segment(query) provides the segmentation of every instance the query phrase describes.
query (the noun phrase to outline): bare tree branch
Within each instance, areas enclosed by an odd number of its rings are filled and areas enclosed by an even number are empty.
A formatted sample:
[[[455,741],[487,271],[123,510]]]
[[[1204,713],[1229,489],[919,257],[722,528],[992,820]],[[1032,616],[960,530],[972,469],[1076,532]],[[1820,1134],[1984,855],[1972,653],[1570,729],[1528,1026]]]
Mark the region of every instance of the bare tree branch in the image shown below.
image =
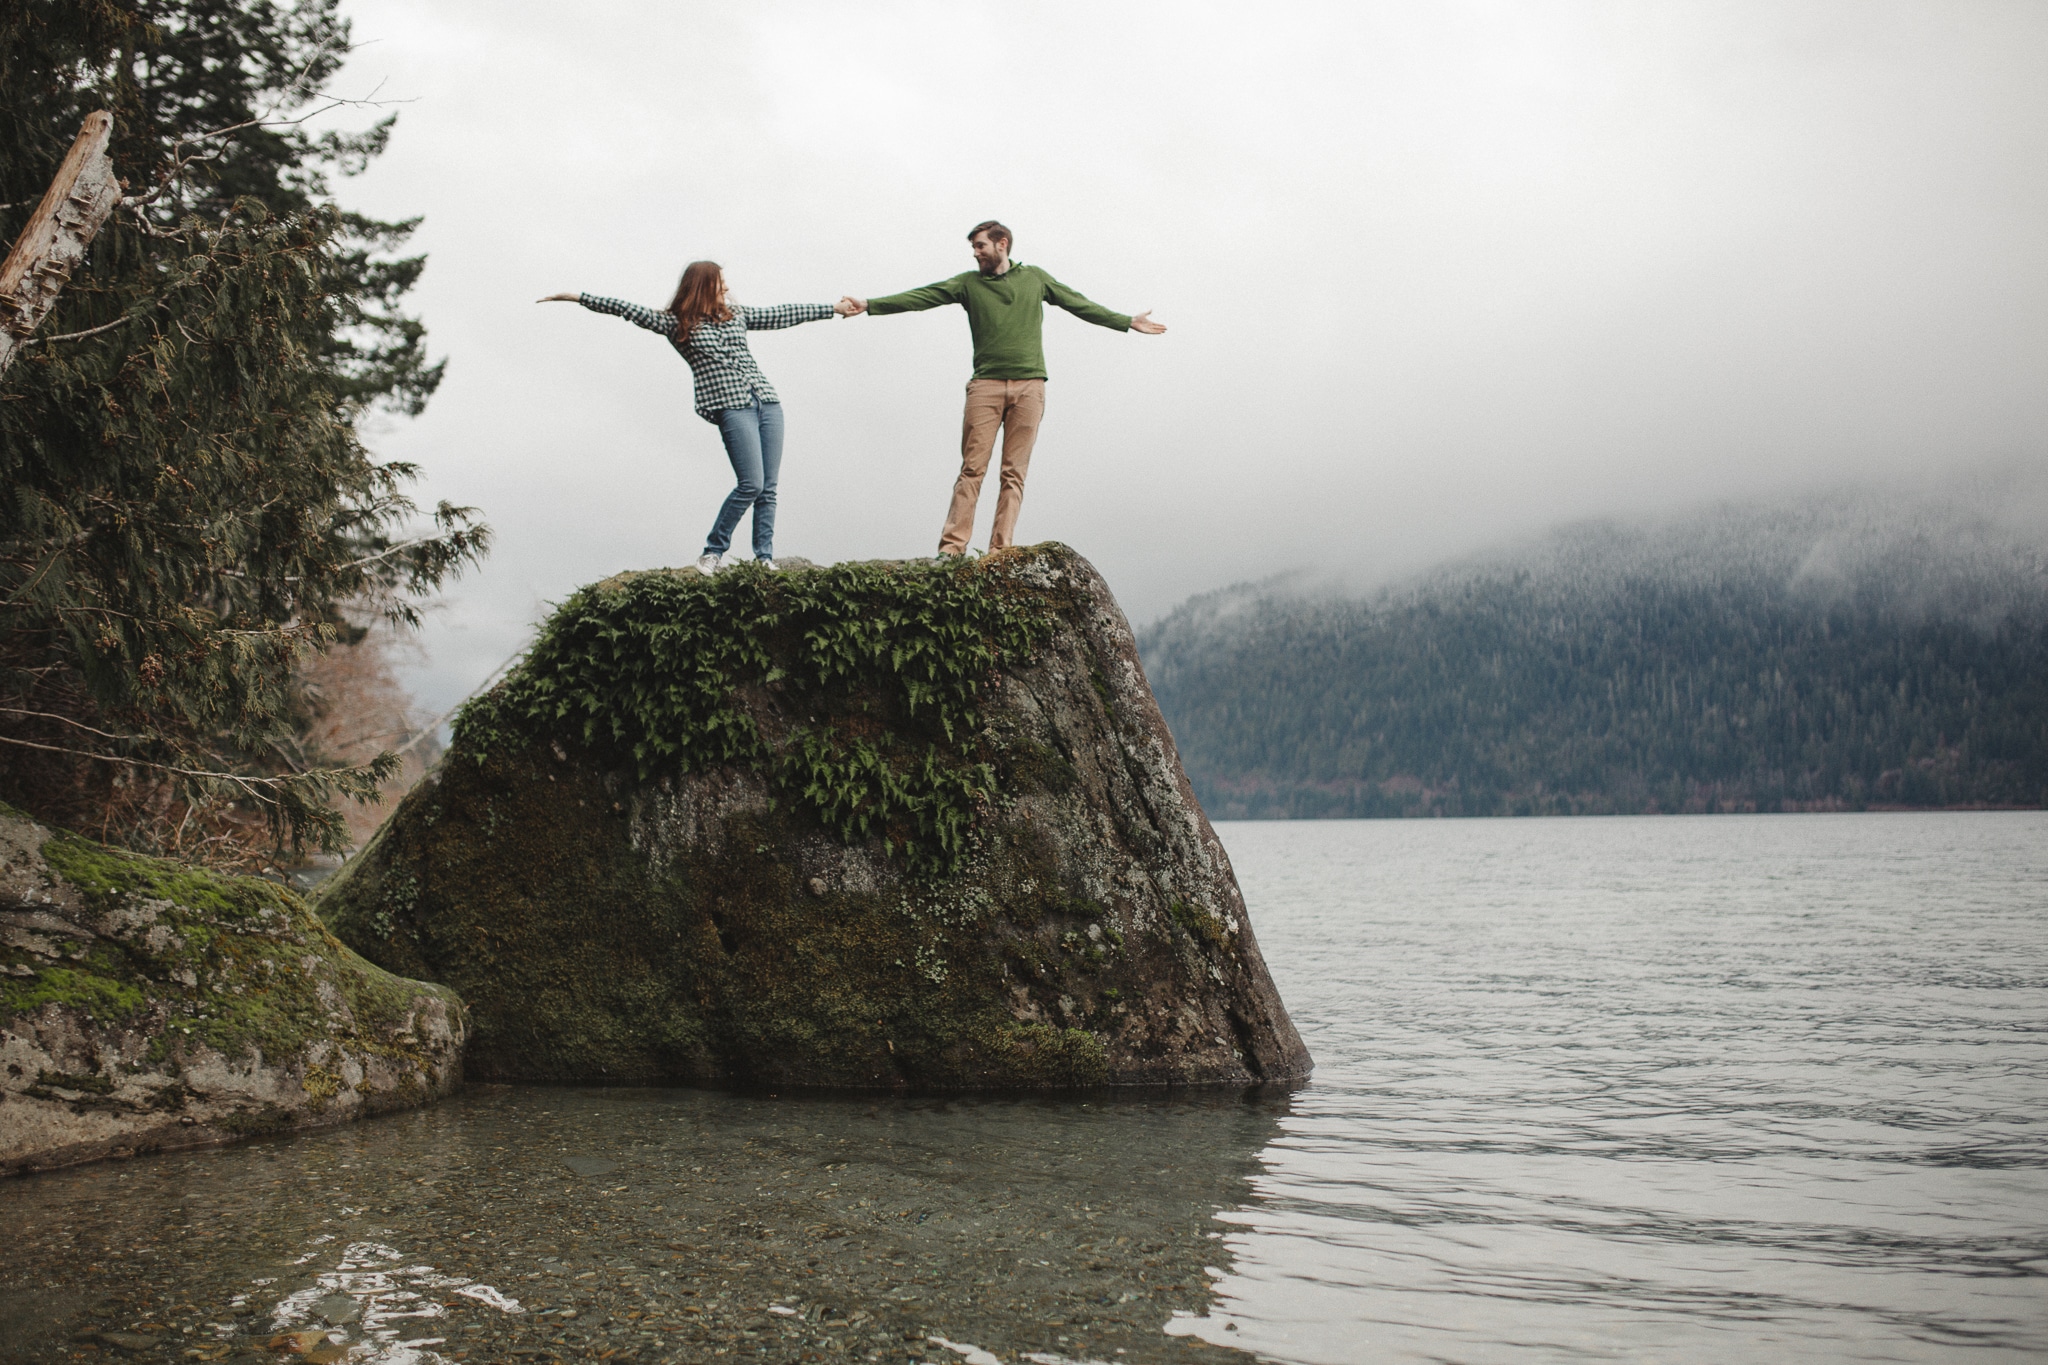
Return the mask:
[[[62,341],[82,338],[113,329],[131,320],[127,315],[96,327],[79,331],[42,337],[29,338],[21,343],[21,349]]]
[[[218,159],[228,148],[233,135],[256,127],[295,127],[340,108],[381,108],[410,100],[380,100],[375,97],[383,87],[382,81],[367,96],[359,99],[331,95],[308,87],[306,79],[314,66],[333,48],[331,43],[318,48],[267,109],[252,118],[177,140],[171,147],[172,165],[158,173],[156,187],[143,194],[126,196],[119,201],[122,207],[130,209],[143,230],[153,236],[176,236],[175,232],[164,232],[150,223],[144,210],[167,192],[190,167]],[[289,119],[276,116],[295,97],[326,100],[317,107]],[[212,142],[209,149],[185,156],[183,148]]]
[[[445,538],[437,534],[429,534],[392,545],[372,554],[335,566],[331,573],[336,574],[369,565],[420,545],[432,543]],[[250,576],[239,570],[221,568],[214,570],[215,575],[247,581]],[[272,581],[294,584],[305,580],[300,575],[286,575]]]
[[[0,705],[0,713],[56,721],[104,738],[126,742],[147,742],[146,737],[113,734],[85,724],[72,718],[57,714]]]
[[[511,655],[489,674],[484,680],[459,702],[417,732],[403,745],[392,752],[394,757],[401,757],[436,732],[466,704],[485,691],[503,674],[525,654],[523,647]]]
[[[175,775],[224,782],[240,788],[250,797],[259,801],[267,799],[266,793],[316,779],[351,776],[355,769],[330,769],[297,773],[283,777],[255,777],[218,770],[201,770],[37,742],[0,734],[1,743],[168,773]]]

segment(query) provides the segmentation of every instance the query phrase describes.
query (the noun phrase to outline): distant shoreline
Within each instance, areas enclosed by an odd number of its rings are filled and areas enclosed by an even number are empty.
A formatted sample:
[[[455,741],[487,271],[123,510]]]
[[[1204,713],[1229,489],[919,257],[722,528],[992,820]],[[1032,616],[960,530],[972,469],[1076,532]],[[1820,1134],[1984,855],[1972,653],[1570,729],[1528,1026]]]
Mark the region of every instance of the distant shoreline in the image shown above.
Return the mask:
[[[1212,821],[1276,823],[1306,823],[1348,821],[1408,822],[1442,820],[1578,819],[1749,816],[1791,816],[1832,814],[2001,813],[2048,811],[2044,805],[1970,803],[1938,806],[1882,805],[1860,806],[1818,806],[1806,809],[1665,811],[1647,810],[1580,812],[1428,813],[1369,815],[1340,814],[1318,815],[1266,815],[1216,814],[1203,807]]]
[[[1198,797],[1219,818],[1391,818],[1444,816],[2048,809],[2048,566],[2039,536],[1989,532],[1958,509],[1839,499],[1792,506],[1725,506],[1657,526],[1581,525],[1500,557],[1457,563],[1369,597],[1346,597],[1273,579],[1193,599],[1139,635],[1144,665]]]

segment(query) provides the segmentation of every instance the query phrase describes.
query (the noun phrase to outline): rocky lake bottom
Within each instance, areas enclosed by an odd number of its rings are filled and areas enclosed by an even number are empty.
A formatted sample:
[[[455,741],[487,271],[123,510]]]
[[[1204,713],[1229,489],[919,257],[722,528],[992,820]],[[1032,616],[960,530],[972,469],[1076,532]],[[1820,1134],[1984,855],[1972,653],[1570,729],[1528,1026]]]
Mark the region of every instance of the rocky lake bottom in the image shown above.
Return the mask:
[[[276,1361],[280,1350],[318,1361],[966,1359],[994,1347],[1007,1359],[1194,1360],[1222,1355],[1197,1341],[1162,1337],[1160,1324],[1206,1305],[1209,1267],[1222,1257],[1214,1211],[1241,1198],[1257,1151],[1274,1130],[1285,1096],[1095,1101],[834,1099],[487,1086],[423,1111],[293,1138],[58,1171],[0,1188],[9,1234],[0,1248],[0,1361],[74,1358]]]

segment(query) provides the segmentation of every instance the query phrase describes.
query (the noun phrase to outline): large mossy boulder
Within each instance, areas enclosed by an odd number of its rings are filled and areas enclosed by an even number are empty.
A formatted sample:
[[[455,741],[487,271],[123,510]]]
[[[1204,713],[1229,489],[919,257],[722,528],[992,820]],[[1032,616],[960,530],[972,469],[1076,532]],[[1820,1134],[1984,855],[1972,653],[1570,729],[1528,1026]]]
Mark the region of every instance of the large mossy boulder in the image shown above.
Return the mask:
[[[453,985],[474,1012],[473,1078],[930,1089],[1253,1083],[1302,1077],[1311,1063],[1269,979],[1226,854],[1198,806],[1143,675],[1128,625],[1099,575],[1073,550],[1051,544],[961,561],[845,564],[824,570],[626,573],[579,592],[553,616],[522,666],[459,717],[451,751],[319,897],[315,908],[347,943],[388,969]]]
[[[395,977],[346,949],[292,893],[272,883],[113,850],[68,833],[54,832],[0,805],[0,1175],[330,1123],[437,1098],[459,1085],[466,1019],[451,990]]]

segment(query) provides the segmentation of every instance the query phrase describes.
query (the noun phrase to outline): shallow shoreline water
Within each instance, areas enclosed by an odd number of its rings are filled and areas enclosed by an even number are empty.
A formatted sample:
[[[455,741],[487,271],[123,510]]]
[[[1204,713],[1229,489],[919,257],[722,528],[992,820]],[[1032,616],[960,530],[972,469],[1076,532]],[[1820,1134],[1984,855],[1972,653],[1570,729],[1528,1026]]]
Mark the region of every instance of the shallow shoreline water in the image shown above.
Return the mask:
[[[918,1100],[737,1096],[688,1091],[485,1086],[425,1111],[252,1145],[74,1168],[0,1186],[11,1235],[0,1255],[0,1361],[40,1361],[111,1350],[144,1358],[257,1359],[292,1332],[316,1331],[353,1361],[545,1359],[957,1359],[934,1342],[1067,1359],[1201,1360],[1211,1348],[1161,1337],[1161,1324],[1207,1307],[1208,1266],[1221,1259],[1216,1209],[1235,1205],[1287,1099],[1284,1095],[1208,1095],[1112,1100]]]

